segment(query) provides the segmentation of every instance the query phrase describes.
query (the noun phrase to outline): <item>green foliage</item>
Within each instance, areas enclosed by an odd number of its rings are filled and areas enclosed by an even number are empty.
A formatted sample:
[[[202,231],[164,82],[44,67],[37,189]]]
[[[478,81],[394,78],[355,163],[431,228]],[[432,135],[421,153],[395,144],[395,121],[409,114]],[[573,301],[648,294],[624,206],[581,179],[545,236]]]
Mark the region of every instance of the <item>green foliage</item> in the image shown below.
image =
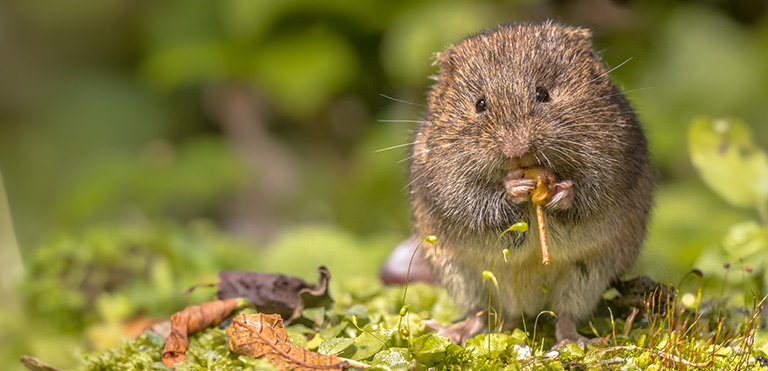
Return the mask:
[[[38,249],[27,261],[26,277],[17,291],[22,302],[17,311],[0,306],[0,324],[5,330],[0,336],[0,342],[7,345],[9,358],[0,357],[0,365],[16,364],[20,354],[36,355],[58,365],[72,364],[76,349],[109,348],[125,333],[121,325],[137,317],[164,318],[188,305],[210,300],[214,291],[209,288],[199,288],[189,295],[183,294],[184,290],[196,284],[216,283],[220,269],[294,273],[313,283],[317,278],[316,267],[324,263],[331,267],[334,276],[344,277],[365,276],[360,280],[331,279],[332,292],[341,292],[340,286],[353,293],[336,298],[338,308],[347,308],[368,298],[372,309],[391,303],[371,298],[382,290],[373,274],[379,270],[379,263],[397,241],[389,237],[356,238],[351,234],[332,227],[304,227],[287,230],[265,248],[260,249],[223,235],[209,221],[195,221],[185,225],[157,222],[153,226],[141,223],[117,225],[104,224],[88,228],[78,233],[60,233]],[[434,304],[446,308],[453,308],[446,297],[436,298],[433,291],[415,284],[412,297],[424,303],[415,307],[419,311]],[[348,321],[321,330],[322,338],[335,338],[346,329]],[[456,316],[456,311],[434,311],[451,320]],[[306,311],[305,317],[312,319],[322,318],[324,314]],[[388,297],[395,298],[400,292],[386,290]],[[364,306],[359,312],[363,315],[367,312]]]
[[[183,291],[194,284],[215,281],[217,272],[222,269],[247,269],[247,262],[257,259],[255,252],[244,245],[222,236],[207,222],[196,222],[186,228],[170,225],[149,228],[140,226],[110,227],[94,227],[77,235],[61,234],[40,249],[27,265],[27,278],[21,288],[26,298],[29,315],[44,318],[48,325],[60,330],[78,332],[100,319],[115,321],[126,320],[139,313],[151,316],[164,316],[211,294],[184,296]]]
[[[765,260],[768,255],[768,196],[768,157],[763,149],[754,144],[750,129],[744,123],[737,120],[711,120],[700,117],[692,123],[689,130],[689,146],[693,163],[706,184],[721,197],[734,206],[753,208],[760,217],[760,222],[752,220],[736,223],[729,227],[720,245],[704,251],[698,259],[697,266],[706,273],[716,275],[727,282],[731,287],[742,288],[746,285],[744,300],[748,302],[752,295],[748,292],[764,293],[768,285],[768,267]],[[732,264],[743,273],[729,274],[729,268],[722,268],[725,263]]]
[[[768,157],[765,152],[754,144],[750,130],[744,123],[736,120],[711,120],[700,118],[693,121],[689,130],[689,148],[693,163],[706,184],[720,196],[735,206],[758,208],[765,208],[768,201]]]
[[[106,216],[127,204],[153,215],[172,212],[182,215],[193,215],[203,205],[213,205],[242,186],[244,179],[242,166],[229,147],[217,137],[201,137],[182,143],[177,149],[164,142],[157,142],[148,146],[140,156],[120,156],[96,159],[81,171],[88,176],[68,186],[69,196],[55,207],[62,221],[74,224],[92,219],[96,216]]]
[[[608,343],[583,350],[574,344],[569,344],[557,351],[550,351],[543,347],[543,339],[531,339],[519,329],[502,333],[480,334],[468,340],[464,347],[451,344],[446,337],[433,333],[418,323],[440,309],[437,303],[409,319],[412,336],[404,337],[397,331],[399,295],[388,292],[401,288],[377,288],[375,298],[366,298],[348,308],[339,307],[315,328],[291,331],[295,326],[288,327],[293,343],[314,342],[319,335],[323,338],[318,350],[322,354],[333,354],[372,365],[376,370],[444,370],[467,369],[475,370],[506,369],[513,370],[533,368],[545,370],[562,370],[566,366],[573,367],[626,370],[702,367],[706,369],[737,370],[756,362],[754,356],[764,354],[768,339],[764,331],[756,328],[755,315],[739,316],[732,322],[707,323],[703,315],[696,322],[686,309],[670,311],[663,315],[653,314],[646,321],[627,325],[623,319],[615,319],[614,328],[597,323],[603,318],[595,318],[597,331]],[[223,367],[241,369],[258,361],[229,353],[223,330],[216,328],[192,336],[187,360],[176,367],[180,370],[193,370]],[[133,342],[127,342],[106,352],[87,356],[83,368],[87,370],[108,369],[114,364],[129,365],[127,369],[141,369],[159,360],[160,347],[149,344],[153,334],[147,333]],[[430,291],[429,296],[445,296],[443,290],[421,284],[419,291]],[[372,301],[388,301],[386,310],[361,304]],[[355,293],[344,290],[332,294],[338,297],[346,297]],[[555,336],[551,328],[543,332],[545,337]],[[263,362],[254,367],[265,367]],[[670,309],[678,304],[670,303]],[[364,326],[353,326],[355,322]]]
[[[382,47],[382,60],[384,68],[390,77],[399,80],[403,80],[413,84],[423,80],[432,73],[429,67],[433,54],[442,50],[448,45],[457,41],[468,35],[493,26],[502,21],[498,14],[493,14],[493,7],[486,3],[464,2],[454,2],[450,7],[441,2],[425,2],[406,7],[394,21],[384,36]]]
[[[91,340],[104,338],[104,328],[94,324],[124,321],[139,311],[163,318],[182,306],[208,300],[212,294],[200,288],[195,296],[184,298],[177,293],[193,283],[214,281],[213,274],[219,267],[268,271],[291,269],[297,255],[311,260],[318,249],[330,247],[347,261],[339,260],[330,285],[336,303],[332,311],[305,311],[304,317],[312,319],[316,326],[293,325],[286,328],[294,344],[371,364],[381,370],[424,369],[519,369],[529,367],[560,371],[564,364],[633,369],[674,367],[673,355],[690,363],[712,364],[720,369],[736,369],[751,356],[764,353],[768,346],[764,331],[758,330],[755,313],[699,297],[682,304],[671,303],[664,315],[654,314],[642,321],[637,319],[629,323],[623,318],[594,317],[589,325],[590,331],[607,340],[607,344],[582,350],[570,344],[556,352],[547,350],[554,342],[554,325],[546,320],[527,324],[537,336],[531,337],[520,329],[500,333],[480,334],[468,340],[464,347],[450,344],[447,338],[428,330],[421,322],[426,319],[435,319],[446,325],[463,317],[444,290],[420,283],[411,285],[403,304],[403,287],[383,287],[365,264],[365,256],[379,253],[374,240],[360,241],[334,229],[316,227],[299,229],[280,237],[267,251],[255,252],[218,234],[208,223],[193,223],[186,227],[170,225],[153,228],[128,227],[118,228],[99,227],[72,236],[62,235],[40,250],[25,288],[28,296],[27,312],[13,323],[8,316],[0,316],[8,331],[18,338],[25,330],[40,336],[85,330]],[[213,328],[191,336],[187,360],[178,366],[178,370],[221,369],[270,369],[266,361],[230,354],[225,333],[221,328]],[[85,357],[81,369],[162,369],[159,363],[162,341],[150,332],[132,341],[125,341]],[[37,357],[56,365],[55,349],[63,349],[49,344]],[[65,290],[46,299],[53,281],[57,281]],[[315,270],[312,266],[306,274],[308,280],[314,280]],[[89,287],[94,287],[95,298],[89,303]],[[83,271],[90,277],[88,285],[83,285]],[[111,280],[111,273],[118,273],[120,280]],[[365,271],[347,267],[359,264]],[[55,344],[65,338],[51,337]],[[410,330],[403,336],[402,328]]]
[[[161,369],[165,366],[162,365],[160,357],[165,342],[155,334],[145,334],[132,341],[122,341],[120,345],[100,354],[87,355],[83,358],[88,365],[88,369],[110,369],[133,370],[142,370]]]

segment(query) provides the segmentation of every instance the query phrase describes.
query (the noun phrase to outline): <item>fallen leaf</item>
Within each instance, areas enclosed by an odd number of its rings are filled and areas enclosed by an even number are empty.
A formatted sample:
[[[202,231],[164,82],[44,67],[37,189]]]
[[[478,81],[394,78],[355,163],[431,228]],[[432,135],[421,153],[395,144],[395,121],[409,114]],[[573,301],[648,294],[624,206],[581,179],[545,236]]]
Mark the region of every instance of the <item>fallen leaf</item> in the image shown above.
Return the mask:
[[[186,357],[185,353],[188,346],[188,335],[202,330],[208,327],[217,325],[225,319],[235,310],[245,305],[239,305],[235,298],[230,299],[208,302],[198,306],[190,306],[181,311],[176,313],[171,316],[171,331],[164,348],[162,355],[162,361],[167,367],[171,367],[183,361]]]
[[[146,329],[152,328],[157,325],[163,323],[165,320],[150,319],[142,315],[138,315],[132,319],[122,322],[121,325],[123,333],[126,337],[130,339],[134,339],[140,335],[143,334]]]
[[[232,323],[227,329],[230,350],[235,353],[255,358],[267,357],[270,363],[279,370],[319,370],[336,369],[345,370],[349,368],[350,364],[334,355],[327,355],[311,352],[306,349],[293,345],[283,325],[283,319],[280,315],[260,313],[256,314],[244,314],[235,318]]]
[[[311,285],[296,277],[267,273],[232,271],[219,271],[219,284],[218,299],[245,297],[260,313],[274,313],[278,314],[289,323],[299,317],[304,308],[321,307],[330,308],[333,301],[328,291],[327,285],[330,278],[330,273],[326,267],[320,266],[318,270],[318,284]]]

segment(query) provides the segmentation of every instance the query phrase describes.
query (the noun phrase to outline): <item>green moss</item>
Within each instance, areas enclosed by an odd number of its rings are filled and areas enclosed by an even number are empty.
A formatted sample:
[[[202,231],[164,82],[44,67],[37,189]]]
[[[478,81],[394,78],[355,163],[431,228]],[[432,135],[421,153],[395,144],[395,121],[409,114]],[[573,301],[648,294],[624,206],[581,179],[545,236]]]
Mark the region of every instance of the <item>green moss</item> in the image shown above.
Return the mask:
[[[411,313],[400,325],[410,328],[411,336],[404,338],[397,329],[400,322],[399,308],[402,297],[392,293],[403,289],[377,287],[377,293],[347,302],[343,312],[338,307],[320,327],[291,326],[292,338],[302,337],[305,341],[320,336],[326,337],[319,346],[319,353],[338,355],[370,364],[377,370],[406,370],[415,367],[419,370],[515,370],[535,368],[542,370],[565,370],[565,366],[592,369],[641,370],[659,370],[697,365],[724,370],[735,370],[755,361],[733,347],[745,347],[738,336],[721,337],[714,346],[710,340],[712,333],[705,331],[701,324],[685,324],[685,314],[671,319],[671,314],[635,327],[616,344],[610,337],[607,344],[589,347],[585,351],[571,344],[561,349],[558,354],[541,345],[553,342],[551,326],[542,326],[541,337],[533,340],[520,330],[496,333],[491,336],[480,334],[468,340],[464,347],[451,344],[448,339],[421,326],[420,321],[443,309],[440,298],[444,293],[441,289],[419,284],[413,291],[413,298],[424,299],[421,304],[408,300],[413,308],[419,308],[419,314]],[[271,367],[267,362],[230,354],[224,329],[213,328],[191,336],[187,359],[175,368],[179,370],[263,370]],[[141,370],[165,369],[159,360],[163,343],[148,333],[131,342],[125,342],[110,350],[85,357],[85,370],[106,370],[110,369]],[[765,331],[757,330],[754,347],[754,355],[760,354],[767,347]],[[748,316],[742,316],[735,328],[721,333],[748,333]],[[603,337],[612,331],[596,325]],[[335,296],[354,297],[351,292],[338,292]],[[674,327],[672,333],[665,327],[670,320]],[[362,332],[351,323],[354,315]],[[364,306],[362,302],[377,302],[380,304]],[[680,326],[688,326],[688,330],[680,331]]]

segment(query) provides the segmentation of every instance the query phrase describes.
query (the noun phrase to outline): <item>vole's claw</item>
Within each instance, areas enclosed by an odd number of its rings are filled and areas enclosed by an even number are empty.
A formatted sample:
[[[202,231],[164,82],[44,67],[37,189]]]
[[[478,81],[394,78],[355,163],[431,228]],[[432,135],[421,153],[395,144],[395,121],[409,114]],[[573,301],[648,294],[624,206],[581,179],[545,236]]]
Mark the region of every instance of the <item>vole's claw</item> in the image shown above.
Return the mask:
[[[533,179],[523,178],[524,172],[523,170],[516,170],[507,174],[504,183],[507,194],[511,197],[512,201],[516,203],[522,203],[531,200],[531,193],[535,188],[536,184],[536,180]]]
[[[546,206],[549,208],[562,210],[568,208],[572,205],[574,196],[573,188],[572,187],[573,183],[570,181],[564,181],[555,184],[551,193],[550,200]]]

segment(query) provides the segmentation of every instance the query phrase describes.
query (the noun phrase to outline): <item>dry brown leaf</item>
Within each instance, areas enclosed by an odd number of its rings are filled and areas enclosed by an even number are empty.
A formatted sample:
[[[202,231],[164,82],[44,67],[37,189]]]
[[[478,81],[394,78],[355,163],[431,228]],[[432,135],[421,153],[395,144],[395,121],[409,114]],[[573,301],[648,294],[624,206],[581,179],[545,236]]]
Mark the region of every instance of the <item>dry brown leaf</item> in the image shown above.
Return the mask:
[[[208,327],[217,325],[229,316],[237,307],[237,302],[235,298],[204,303],[198,306],[190,306],[181,311],[176,313],[171,316],[171,331],[164,348],[162,355],[162,361],[167,367],[171,367],[183,361],[186,357],[185,353],[188,346],[188,335],[202,330]]]
[[[304,348],[293,345],[283,325],[282,317],[275,314],[244,314],[235,318],[227,330],[230,350],[235,353],[255,358],[267,357],[270,363],[280,370],[323,370],[336,369],[345,370],[350,367],[349,363],[334,355],[327,355],[311,352]]]
[[[318,284],[310,284],[296,277],[270,273],[231,271],[219,271],[219,284],[218,299],[242,297],[247,298],[252,305],[261,313],[278,313],[289,323],[299,317],[304,308],[321,307],[330,308],[333,300],[330,296],[327,286],[330,278],[330,272],[322,265],[318,269]]]

